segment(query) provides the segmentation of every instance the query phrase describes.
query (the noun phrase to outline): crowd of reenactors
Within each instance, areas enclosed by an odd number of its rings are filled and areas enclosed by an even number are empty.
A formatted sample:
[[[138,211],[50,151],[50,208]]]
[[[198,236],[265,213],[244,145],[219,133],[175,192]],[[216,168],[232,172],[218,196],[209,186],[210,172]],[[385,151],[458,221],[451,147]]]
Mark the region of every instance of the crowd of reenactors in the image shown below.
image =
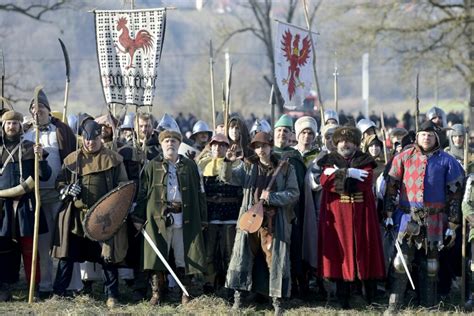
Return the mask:
[[[151,305],[165,304],[168,285],[173,282],[165,265],[144,235],[148,236],[184,285],[201,282],[203,294],[211,295],[223,289],[234,310],[260,298],[269,297],[277,315],[283,312],[283,299],[294,297],[309,299],[337,297],[342,309],[350,308],[353,294],[362,294],[369,305],[385,296],[388,300],[387,314],[394,313],[404,304],[404,295],[414,289],[416,303],[430,307],[449,299],[453,282],[461,272],[462,237],[470,241],[474,234],[461,234],[463,218],[474,225],[474,211],[471,186],[471,154],[466,148],[466,130],[462,124],[447,126],[445,113],[438,106],[430,109],[416,131],[396,127],[386,132],[369,119],[363,118],[355,124],[340,125],[338,113],[327,109],[320,129],[314,117],[303,116],[295,120],[287,115],[280,116],[272,128],[266,120],[258,120],[249,128],[239,115],[217,116],[215,129],[203,121],[197,121],[188,135],[183,135],[176,121],[167,113],[158,121],[149,113],[129,113],[119,120],[110,113],[95,118],[87,114],[71,115],[66,123],[53,116],[46,94],[40,91],[37,105],[32,100],[29,111],[32,117],[37,117],[39,144],[34,143],[36,133],[33,124],[20,113],[10,110],[2,114],[0,181],[0,301],[12,300],[11,285],[17,281],[22,256],[26,278],[29,283],[32,265],[35,195],[28,188],[28,178],[34,175],[34,156],[40,155],[41,216],[36,280],[38,299],[69,296],[76,292],[88,294],[94,281],[102,280],[109,309],[118,305],[120,277],[131,288],[134,301],[148,300]],[[90,238],[83,225],[88,210],[121,184],[132,180],[138,188],[126,219],[108,240],[97,242]],[[466,281],[466,306],[472,305],[471,285]],[[187,304],[192,297],[181,291],[181,304]],[[55,272],[53,258],[58,260]]]

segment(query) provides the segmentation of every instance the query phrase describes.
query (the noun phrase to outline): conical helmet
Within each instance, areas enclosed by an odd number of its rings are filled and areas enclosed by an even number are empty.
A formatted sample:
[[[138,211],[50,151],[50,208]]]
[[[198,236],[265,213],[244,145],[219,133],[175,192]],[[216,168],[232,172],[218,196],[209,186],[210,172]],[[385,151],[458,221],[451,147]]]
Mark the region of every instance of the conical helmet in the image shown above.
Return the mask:
[[[135,113],[131,112],[125,115],[122,125],[121,124],[120,129],[133,129],[135,124],[134,123],[135,117]]]
[[[264,119],[258,120],[260,119],[257,119],[252,126],[252,127],[249,133],[252,138],[257,132],[263,132],[268,133],[270,134],[272,129],[271,128],[270,124]]]
[[[179,126],[176,121],[173,117],[166,113],[165,113],[161,119],[159,123],[157,128],[159,131],[166,130],[171,130],[177,132],[181,134]]]

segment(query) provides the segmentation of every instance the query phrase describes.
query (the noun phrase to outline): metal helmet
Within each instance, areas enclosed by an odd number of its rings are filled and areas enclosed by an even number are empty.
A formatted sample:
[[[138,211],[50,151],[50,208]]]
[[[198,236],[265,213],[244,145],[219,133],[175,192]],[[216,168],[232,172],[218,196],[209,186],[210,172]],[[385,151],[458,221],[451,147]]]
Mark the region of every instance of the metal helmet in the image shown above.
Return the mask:
[[[197,133],[206,132],[210,135],[208,136],[212,136],[212,131],[207,123],[201,120],[198,120],[194,125],[192,130],[192,134],[191,137],[195,136]]]
[[[336,120],[337,124],[339,124],[339,117],[337,112],[333,109],[327,109],[329,110],[325,110],[324,113],[325,124],[327,124],[327,122],[329,119],[333,119]]]
[[[363,135],[369,128],[373,127],[375,128],[376,126],[374,122],[369,119],[364,118],[364,119],[359,120],[356,127],[360,130]]]
[[[451,126],[451,130],[448,131],[450,137],[453,136],[463,136],[466,134],[466,130],[464,126],[465,125],[459,124],[455,124]]]
[[[161,119],[157,127],[158,130],[160,131],[165,130],[169,130],[177,132],[181,134],[181,132],[179,126],[174,118],[170,115],[166,113],[165,113]]]
[[[272,131],[270,124],[264,119],[260,119],[262,120],[257,119],[252,126],[252,127],[249,133],[252,136],[259,132],[271,133],[271,129]]]
[[[120,129],[133,129],[135,124],[134,125],[135,113],[131,112],[125,115],[122,125],[121,124]]]
[[[442,119],[443,128],[447,126],[447,122],[446,113],[440,108],[436,106],[434,106],[428,110],[426,114],[428,120],[432,120],[435,117],[441,117]]]
[[[68,125],[72,130],[75,133],[73,134],[77,134],[78,124],[78,116],[74,114],[69,114],[67,117],[67,121]]]

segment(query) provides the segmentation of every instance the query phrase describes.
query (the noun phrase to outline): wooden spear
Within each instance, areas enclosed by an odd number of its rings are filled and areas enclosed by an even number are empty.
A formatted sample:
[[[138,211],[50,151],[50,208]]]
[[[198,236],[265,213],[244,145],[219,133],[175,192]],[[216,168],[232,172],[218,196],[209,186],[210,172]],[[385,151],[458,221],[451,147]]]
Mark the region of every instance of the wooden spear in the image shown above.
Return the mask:
[[[467,224],[466,219],[462,213],[462,268],[461,283],[462,281],[461,288],[461,301],[463,305],[466,301],[466,247],[467,239],[466,241],[467,235]],[[464,160],[463,162],[466,173],[468,172],[468,165],[469,161],[468,157],[469,153],[469,134],[468,130],[465,134],[464,145]]]
[[[313,56],[313,72],[317,91],[319,104],[320,108],[321,122],[321,126],[324,126],[325,119],[324,118],[324,107],[320,93],[320,89],[319,84],[316,68],[316,55],[314,42],[309,18],[308,13],[307,3],[306,0],[302,0],[304,9],[304,13],[307,26],[307,28],[311,41],[312,50]]]
[[[37,258],[38,247],[39,227],[41,201],[39,183],[39,168],[40,158],[39,154],[35,154],[34,167],[35,198],[35,218],[34,222],[33,243],[31,273],[29,291],[29,296],[28,303],[32,305],[35,291],[35,286]],[[35,123],[35,146],[40,145],[39,136],[38,106],[38,96],[43,86],[37,86],[34,91],[34,105],[36,108],[34,119]]]
[[[212,40],[210,40],[210,54],[209,58],[210,70],[210,75],[211,95],[211,102],[212,120],[213,128],[214,132],[216,128],[216,114],[215,105],[214,84],[214,70],[213,63],[214,65],[213,56],[213,51]]]
[[[389,163],[388,162],[388,155],[386,145],[386,132],[384,120],[384,113],[382,109],[381,114],[381,129],[383,141],[383,147],[382,149],[384,154],[385,164]]]

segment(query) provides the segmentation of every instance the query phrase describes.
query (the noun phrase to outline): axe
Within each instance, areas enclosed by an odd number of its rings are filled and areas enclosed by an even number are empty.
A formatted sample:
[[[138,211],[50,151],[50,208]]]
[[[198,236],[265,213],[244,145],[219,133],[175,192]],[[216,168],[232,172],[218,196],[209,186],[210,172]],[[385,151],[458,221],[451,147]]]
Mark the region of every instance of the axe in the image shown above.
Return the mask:
[[[70,75],[70,63],[68,53],[65,45],[62,40],[58,38],[59,41],[61,46],[62,51],[64,56],[66,69],[66,75],[65,94],[64,98],[63,113],[62,120],[65,124],[67,121],[67,108],[69,91]]]

